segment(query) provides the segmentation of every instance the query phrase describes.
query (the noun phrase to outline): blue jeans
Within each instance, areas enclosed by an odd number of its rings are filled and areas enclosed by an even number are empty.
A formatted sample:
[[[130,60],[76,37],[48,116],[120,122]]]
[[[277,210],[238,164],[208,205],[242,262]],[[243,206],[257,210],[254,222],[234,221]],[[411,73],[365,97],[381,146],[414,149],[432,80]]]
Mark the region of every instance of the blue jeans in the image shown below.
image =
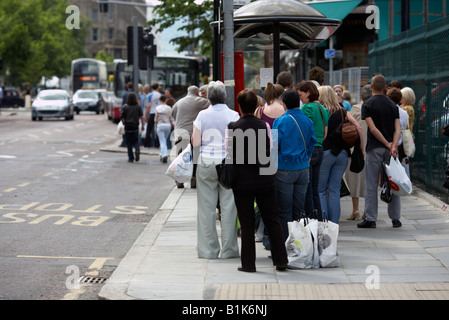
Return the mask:
[[[321,164],[318,189],[322,211],[325,212],[327,219],[338,224],[340,217],[341,210],[340,205],[340,195],[341,181],[344,173],[347,167],[348,159],[348,154],[346,150],[342,150],[337,156],[333,155],[330,150],[325,150],[323,156],[323,160]],[[326,190],[327,192],[327,199],[326,196]]]
[[[321,214],[321,208],[320,199],[318,191],[318,185],[319,181],[320,169],[323,158],[323,148],[319,146],[315,146],[310,162],[309,173],[309,182],[306,195],[305,202],[305,212],[308,217],[312,217],[312,213],[315,208],[319,217]]]
[[[171,126],[169,125],[164,125],[159,124],[158,126],[157,124],[157,134],[159,139],[160,151],[160,156],[163,158],[168,156],[167,147],[167,141],[169,138],[171,130]]]
[[[280,221],[284,237],[285,241],[288,236],[288,222],[300,219],[300,215],[304,212],[305,197],[309,180],[309,168],[305,168],[297,171],[290,171],[278,170],[276,174],[276,184],[278,197]]]

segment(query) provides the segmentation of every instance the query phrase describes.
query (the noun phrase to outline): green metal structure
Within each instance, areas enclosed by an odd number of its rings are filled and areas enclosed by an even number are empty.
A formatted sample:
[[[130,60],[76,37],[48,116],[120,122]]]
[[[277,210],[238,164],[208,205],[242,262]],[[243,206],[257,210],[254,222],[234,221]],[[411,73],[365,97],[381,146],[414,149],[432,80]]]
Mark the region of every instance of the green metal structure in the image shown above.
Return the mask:
[[[412,88],[416,96],[416,101],[414,106],[415,118],[413,131],[415,138],[416,152],[415,156],[411,161],[410,169],[412,182],[417,183],[428,192],[438,195],[444,202],[449,202],[449,190],[443,188],[443,184],[446,179],[445,171],[449,157],[449,138],[440,134],[440,128],[449,122],[449,16],[404,32],[387,39],[376,42],[370,46],[369,54],[370,66],[370,74],[381,73],[386,77],[387,81],[398,80],[402,82],[403,86]]]

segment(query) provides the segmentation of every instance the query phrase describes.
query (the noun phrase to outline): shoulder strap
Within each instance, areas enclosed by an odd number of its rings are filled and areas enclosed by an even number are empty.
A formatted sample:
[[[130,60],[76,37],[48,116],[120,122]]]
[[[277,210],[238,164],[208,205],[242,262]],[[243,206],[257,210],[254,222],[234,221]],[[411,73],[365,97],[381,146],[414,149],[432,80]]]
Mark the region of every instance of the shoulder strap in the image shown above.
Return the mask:
[[[325,123],[323,114],[321,108],[319,104],[315,103],[317,105],[321,115],[323,123],[323,128],[325,128]]]
[[[301,129],[296,120],[293,116],[289,114],[289,116],[293,119],[297,126],[299,130],[302,137],[303,142],[305,147],[306,147],[306,145],[304,137]]]

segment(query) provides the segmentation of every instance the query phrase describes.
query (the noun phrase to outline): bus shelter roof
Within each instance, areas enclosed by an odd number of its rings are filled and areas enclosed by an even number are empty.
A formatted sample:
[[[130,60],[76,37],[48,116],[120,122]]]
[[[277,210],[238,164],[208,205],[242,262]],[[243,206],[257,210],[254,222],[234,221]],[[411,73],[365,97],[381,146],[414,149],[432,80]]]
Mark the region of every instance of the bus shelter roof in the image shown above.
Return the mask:
[[[341,24],[340,20],[327,18],[319,11],[311,6],[296,0],[260,0],[250,3],[240,8],[234,12],[234,27],[235,51],[268,50],[286,50],[309,49],[313,48],[330,37],[338,28]],[[221,22],[216,21],[211,23],[212,28],[217,28]]]

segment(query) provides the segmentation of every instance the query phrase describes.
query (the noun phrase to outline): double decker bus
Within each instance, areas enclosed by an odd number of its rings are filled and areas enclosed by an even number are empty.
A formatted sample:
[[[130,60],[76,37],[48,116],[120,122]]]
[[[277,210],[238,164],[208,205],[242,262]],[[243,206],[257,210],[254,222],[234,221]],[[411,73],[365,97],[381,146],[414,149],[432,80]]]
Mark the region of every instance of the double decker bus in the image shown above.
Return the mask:
[[[199,80],[200,64],[196,58],[188,57],[155,57],[151,74],[151,83],[157,82],[163,89],[170,87],[175,101],[183,97],[187,94],[187,88],[191,85],[199,85]],[[107,111],[109,119],[115,122],[119,122],[123,95],[126,90],[126,84],[133,81],[133,67],[128,65],[126,60],[117,59],[107,65],[109,81],[108,89],[113,91],[113,106]],[[139,77],[138,82],[144,85],[147,84],[147,70],[139,70]]]
[[[99,60],[88,58],[80,58],[72,61],[71,68],[71,90],[73,94],[80,89],[107,89],[107,66],[105,62]]]

